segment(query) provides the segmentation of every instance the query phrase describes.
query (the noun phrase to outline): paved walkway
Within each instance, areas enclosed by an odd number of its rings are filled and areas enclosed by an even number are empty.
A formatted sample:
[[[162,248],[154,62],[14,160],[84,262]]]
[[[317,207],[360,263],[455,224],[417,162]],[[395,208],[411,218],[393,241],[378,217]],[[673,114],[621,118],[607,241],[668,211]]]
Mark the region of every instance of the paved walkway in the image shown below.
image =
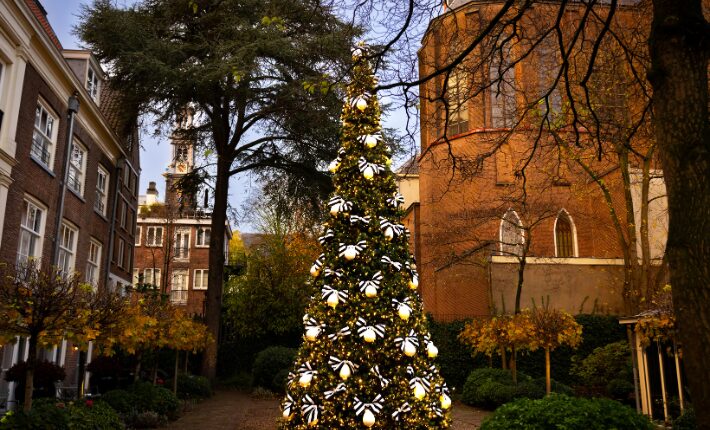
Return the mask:
[[[256,399],[242,392],[231,390],[227,391],[219,391],[210,399],[197,404],[194,409],[169,426],[169,430],[270,430],[276,427],[275,421],[280,415],[280,409],[278,400],[270,399]],[[458,403],[454,405],[452,430],[475,430],[488,413]]]

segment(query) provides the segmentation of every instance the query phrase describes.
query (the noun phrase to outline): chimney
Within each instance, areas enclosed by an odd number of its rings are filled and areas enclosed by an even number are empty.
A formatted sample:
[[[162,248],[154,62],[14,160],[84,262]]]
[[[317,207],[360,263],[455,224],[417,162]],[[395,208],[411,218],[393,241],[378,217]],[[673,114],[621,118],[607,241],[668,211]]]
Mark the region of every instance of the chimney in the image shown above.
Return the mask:
[[[156,203],[157,202],[159,193],[156,187],[156,182],[150,181],[147,190],[146,195],[146,199],[145,203],[149,206]]]

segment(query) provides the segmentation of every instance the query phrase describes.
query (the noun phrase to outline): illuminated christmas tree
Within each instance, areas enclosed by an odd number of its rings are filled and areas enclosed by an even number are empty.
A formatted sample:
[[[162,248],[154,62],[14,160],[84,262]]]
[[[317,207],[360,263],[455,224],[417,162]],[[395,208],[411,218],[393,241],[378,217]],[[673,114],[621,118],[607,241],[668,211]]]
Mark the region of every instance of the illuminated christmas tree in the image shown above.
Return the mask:
[[[327,204],[330,214],[321,237],[322,253],[311,269],[315,294],[304,317],[304,340],[289,378],[286,397],[282,404],[284,429],[339,429],[362,428],[385,429],[448,429],[451,402],[447,388],[435,364],[437,349],[431,341],[417,288],[418,280],[415,263],[409,251],[407,230],[401,223],[403,197],[398,193],[394,175],[390,169],[390,150],[382,140],[379,103],[373,91],[376,81],[366,55],[366,47],[362,45],[353,50],[355,65],[342,115],[341,147],[337,158],[331,163],[335,192]]]

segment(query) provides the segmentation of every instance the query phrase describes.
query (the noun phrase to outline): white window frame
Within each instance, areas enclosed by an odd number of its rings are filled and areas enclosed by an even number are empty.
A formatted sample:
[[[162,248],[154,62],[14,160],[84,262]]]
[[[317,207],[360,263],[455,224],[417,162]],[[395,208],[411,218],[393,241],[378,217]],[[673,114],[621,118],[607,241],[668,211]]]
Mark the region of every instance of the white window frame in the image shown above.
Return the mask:
[[[117,249],[116,258],[115,260],[118,267],[122,268],[124,267],[125,249],[125,241],[121,238],[119,238],[117,244]]]
[[[186,304],[188,296],[189,274],[189,270],[185,269],[174,269],[171,278],[170,299],[173,304]],[[176,282],[179,278],[182,282],[180,283]]]
[[[145,246],[152,247],[162,247],[163,243],[164,230],[162,226],[147,226],[146,231],[146,235]],[[151,242],[149,241],[151,229],[153,230],[153,241]],[[157,232],[159,228],[160,234],[158,237]]]
[[[555,256],[559,258],[559,253],[557,241],[557,223],[561,216],[565,216],[570,225],[571,232],[572,238],[572,247],[573,255],[566,258],[576,258],[579,256],[578,252],[578,248],[576,226],[573,219],[569,213],[565,209],[561,209],[558,213],[553,226],[553,239],[555,250]]]
[[[94,239],[90,239],[87,258],[87,266],[85,276],[86,282],[94,286],[97,286],[99,281],[102,253],[102,244],[98,241]]]
[[[77,246],[79,231],[77,227],[65,220],[63,220],[60,227],[57,240],[59,240],[59,251],[57,257],[57,266],[64,276],[71,276],[75,270]]]
[[[101,79],[95,69],[90,65],[87,69],[87,76],[86,87],[87,91],[94,101],[98,104],[99,100],[101,83]]]
[[[174,244],[174,255],[175,259],[182,260],[188,260],[190,257],[191,233],[190,229],[186,228],[178,228],[175,233]],[[178,238],[182,237],[182,241]]]
[[[155,285],[154,286],[160,289],[161,285],[161,268],[147,268],[143,270],[143,283]]]
[[[209,269],[195,269],[193,279],[193,290],[207,290],[208,286]]]
[[[21,216],[20,227],[20,236],[18,241],[17,260],[18,264],[24,264],[31,260],[36,261],[38,264],[41,260],[46,220],[47,210],[46,206],[40,204],[36,201],[26,196],[23,200],[23,208],[25,220],[23,223]],[[23,253],[23,242],[26,237],[28,241],[28,249]],[[30,211],[33,211],[33,221],[31,226],[27,222],[30,216]],[[40,213],[39,221],[36,218],[36,213]],[[33,248],[31,253],[29,247]]]
[[[517,119],[516,83],[516,74],[515,67],[512,63],[510,47],[502,47],[500,53],[496,52],[489,67],[489,82],[491,82],[489,89],[490,111],[490,127],[496,129],[507,129],[512,127],[515,123]],[[503,71],[502,77],[499,73]]]
[[[136,226],[135,241],[134,246],[136,247],[141,246],[141,242],[142,226]]]
[[[462,67],[456,67],[447,78],[448,110],[448,124],[447,135],[456,135],[468,131],[469,125],[468,99],[469,87],[469,75]]]
[[[79,196],[83,196],[85,187],[84,188],[85,182],[87,166],[88,152],[87,148],[76,140],[73,140],[71,148],[71,154],[67,168],[67,184],[68,188]],[[77,161],[75,158],[75,154],[81,154],[81,159]]]
[[[502,217],[499,229],[499,254],[505,256],[520,256],[522,253],[513,248],[519,247],[521,252],[525,242],[525,234],[522,222],[516,211],[511,208]],[[504,243],[504,234],[507,228],[517,230],[517,237],[519,240],[519,244]]]
[[[198,226],[196,229],[196,236],[195,247],[204,248],[209,248],[210,244],[211,227]],[[200,234],[200,230],[202,230],[202,234]],[[202,240],[199,238],[202,237]]]
[[[137,287],[140,279],[140,269],[136,268],[134,268],[132,272],[132,285],[134,288]]]
[[[50,171],[53,171],[54,157],[56,149],[57,139],[59,124],[59,117],[55,115],[45,102],[40,99],[37,103],[33,131],[32,142],[30,150],[30,157]],[[41,128],[42,114],[43,112],[46,116],[45,126]],[[39,148],[38,140],[42,146]]]
[[[109,175],[108,170],[99,165],[97,171],[97,179],[95,192],[95,196],[94,209],[100,214],[105,216],[107,212],[108,194],[108,190],[110,178],[110,173]]]

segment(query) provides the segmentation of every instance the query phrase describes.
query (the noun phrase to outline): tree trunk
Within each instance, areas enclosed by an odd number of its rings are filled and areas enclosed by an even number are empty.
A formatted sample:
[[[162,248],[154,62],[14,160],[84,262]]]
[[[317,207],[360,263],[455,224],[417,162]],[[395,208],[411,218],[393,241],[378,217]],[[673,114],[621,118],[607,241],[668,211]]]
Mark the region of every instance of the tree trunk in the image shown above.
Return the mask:
[[[549,348],[545,348],[545,367],[546,389],[546,393],[549,395],[551,392],[551,373],[550,354],[550,350]]]
[[[31,410],[32,402],[34,379],[34,375],[36,363],[38,334],[34,334],[30,335],[28,343],[27,368],[25,376],[25,381],[23,405],[23,411],[28,412]]]
[[[180,351],[176,349],[175,356],[174,376],[173,381],[173,393],[177,395],[177,383],[179,364],[179,357]]]
[[[501,347],[501,352],[500,350],[501,355],[502,369],[506,370],[508,368],[507,366],[508,362],[507,364],[506,350],[505,347]]]
[[[206,295],[206,305],[205,320],[208,330],[214,341],[208,345],[203,354],[202,369],[202,375],[213,381],[216,376],[217,358],[221,311],[224,268],[225,227],[227,206],[230,164],[220,155],[217,162],[217,171],[214,195],[214,202],[211,225],[211,234],[210,238],[208,287]]]
[[[649,76],[654,92],[654,127],[667,187],[669,210],[669,233],[667,249],[674,305],[683,351],[683,359],[699,429],[710,429],[710,367],[705,363],[710,354],[710,289],[706,286],[710,275],[710,193],[710,126],[708,120],[708,24],[702,15],[702,1],[653,0],[653,23],[649,41],[652,65]]]
[[[142,354],[140,353],[136,355],[137,359],[137,363],[135,369],[134,378],[134,382],[135,382],[139,381],[140,377],[141,365]]]
[[[76,395],[77,401],[81,399],[84,393],[84,379],[86,363],[87,352],[79,350],[79,357],[77,377],[77,390]]]

